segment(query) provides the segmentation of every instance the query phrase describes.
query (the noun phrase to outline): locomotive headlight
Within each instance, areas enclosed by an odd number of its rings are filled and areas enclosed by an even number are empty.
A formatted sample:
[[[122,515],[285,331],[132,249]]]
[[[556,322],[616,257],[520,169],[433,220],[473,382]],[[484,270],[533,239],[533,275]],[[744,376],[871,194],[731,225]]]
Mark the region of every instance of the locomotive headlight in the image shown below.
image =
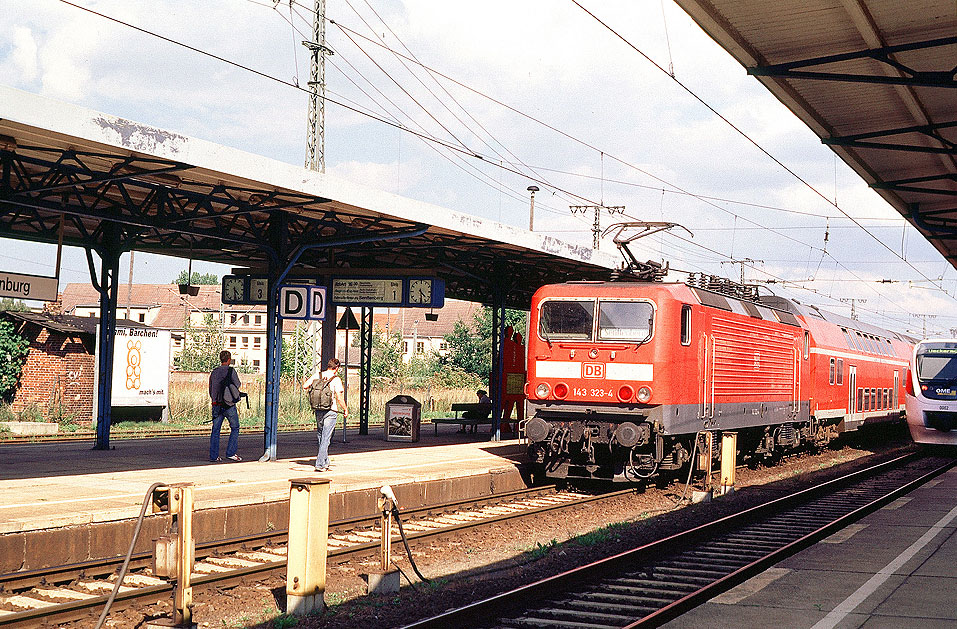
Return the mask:
[[[637,400],[642,403],[647,403],[650,399],[652,394],[652,390],[648,386],[643,386],[638,389],[637,394]]]
[[[589,358],[594,359],[598,357],[599,352],[597,348],[592,348],[589,352]]]
[[[546,383],[541,383],[537,385],[535,390],[536,396],[541,399],[547,398],[550,392],[550,386]]]

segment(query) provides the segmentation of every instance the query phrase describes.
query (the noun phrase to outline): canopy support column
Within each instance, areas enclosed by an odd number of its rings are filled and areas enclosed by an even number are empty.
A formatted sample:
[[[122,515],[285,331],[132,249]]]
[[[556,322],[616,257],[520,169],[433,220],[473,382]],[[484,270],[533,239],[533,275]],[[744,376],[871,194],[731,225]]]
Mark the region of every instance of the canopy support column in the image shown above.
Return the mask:
[[[97,395],[96,440],[93,450],[110,450],[111,406],[116,322],[119,264],[122,248],[116,245],[119,240],[118,229],[108,225],[106,229],[113,238],[105,237],[103,242],[112,244],[105,244],[98,252],[101,258],[101,266],[98,281],[96,274],[91,249],[86,249],[92,284],[99,294],[99,312],[97,356]]]
[[[371,375],[373,332],[373,307],[362,307],[361,311],[360,334],[360,398],[359,435],[368,435],[369,417],[369,411],[371,399]]]

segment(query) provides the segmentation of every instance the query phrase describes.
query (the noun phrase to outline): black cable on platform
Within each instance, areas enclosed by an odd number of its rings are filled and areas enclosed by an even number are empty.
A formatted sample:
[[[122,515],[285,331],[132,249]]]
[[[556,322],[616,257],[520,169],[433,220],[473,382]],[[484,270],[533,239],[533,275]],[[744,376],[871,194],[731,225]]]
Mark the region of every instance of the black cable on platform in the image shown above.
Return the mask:
[[[109,613],[109,611],[117,595],[128,570],[132,555],[141,530],[147,508],[151,503],[153,492],[158,488],[166,485],[166,483],[158,482],[150,486],[145,496],[130,545],[125,559],[120,571],[115,585],[95,626],[95,629],[100,629],[103,625]]]
[[[431,584],[431,580],[423,576],[416,565],[405,535],[398,508],[393,502],[392,514],[396,520],[402,541],[411,565],[416,575],[425,583]]]

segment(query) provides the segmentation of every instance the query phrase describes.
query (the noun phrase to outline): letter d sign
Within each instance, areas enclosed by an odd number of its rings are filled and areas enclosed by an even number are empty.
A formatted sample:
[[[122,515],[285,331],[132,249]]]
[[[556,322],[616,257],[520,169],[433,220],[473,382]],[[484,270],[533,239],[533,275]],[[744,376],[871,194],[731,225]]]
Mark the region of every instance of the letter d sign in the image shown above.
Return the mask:
[[[308,319],[320,320],[324,319],[325,315],[326,292],[327,288],[323,286],[310,288],[309,295],[310,303]]]
[[[309,304],[308,297],[311,286],[293,286],[282,286],[280,289],[280,317],[288,319],[306,319],[308,316],[308,308]]]

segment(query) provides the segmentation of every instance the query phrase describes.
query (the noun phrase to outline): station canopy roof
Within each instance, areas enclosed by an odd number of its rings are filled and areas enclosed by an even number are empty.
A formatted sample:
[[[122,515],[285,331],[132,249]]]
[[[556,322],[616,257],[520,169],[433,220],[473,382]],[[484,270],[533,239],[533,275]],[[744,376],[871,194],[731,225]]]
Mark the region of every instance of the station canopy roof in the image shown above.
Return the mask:
[[[436,275],[446,281],[446,297],[491,303],[493,282],[500,287],[506,306],[527,309],[533,292],[543,284],[573,280],[606,279],[622,259],[615,251],[602,251],[378,190],[252,154],[5,87],[0,87],[0,236],[57,243],[60,218],[64,217],[64,244],[102,250],[111,247],[217,262],[264,272],[272,258],[281,270],[291,260],[298,260],[290,276],[394,274]]]
[[[957,5],[951,0],[675,0],[694,20],[792,111],[939,250],[952,264],[957,266],[957,36]]]

